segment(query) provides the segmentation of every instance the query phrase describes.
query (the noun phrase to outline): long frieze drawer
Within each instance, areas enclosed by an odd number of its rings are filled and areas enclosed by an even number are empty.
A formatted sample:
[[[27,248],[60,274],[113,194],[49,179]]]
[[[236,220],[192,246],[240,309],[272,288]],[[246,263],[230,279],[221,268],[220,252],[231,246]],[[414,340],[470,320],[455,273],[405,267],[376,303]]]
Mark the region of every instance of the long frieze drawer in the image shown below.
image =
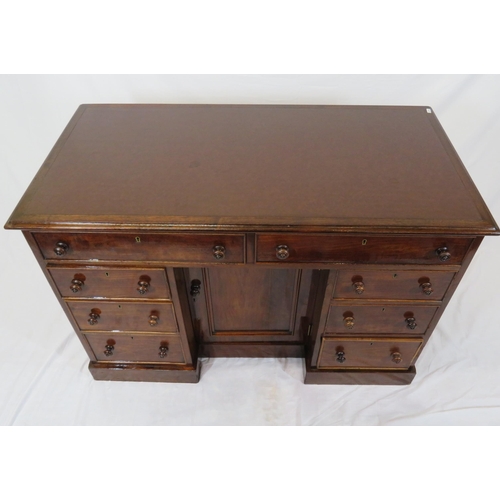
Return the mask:
[[[334,293],[334,298],[347,298],[386,299],[395,298],[409,300],[441,300],[453,278],[455,272],[439,271],[402,271],[398,270],[364,271],[350,271],[346,270],[338,272]]]
[[[437,264],[441,263],[454,264],[461,263],[472,241],[470,238],[374,236],[357,236],[323,235],[314,234],[308,235],[286,234],[258,234],[256,248],[257,262],[319,263],[324,262],[397,264]]]
[[[87,333],[86,336],[98,361],[125,362],[184,363],[185,361],[180,340],[178,335],[121,334],[99,333]]]
[[[220,262],[225,263],[244,263],[244,235],[238,234],[131,233],[35,233],[34,236],[45,259],[80,260],[128,260],[206,263]]]
[[[109,301],[68,301],[67,303],[80,329],[84,331],[88,330],[105,331],[121,331],[162,332],[177,332],[178,328],[172,303],[152,303]]]
[[[379,333],[388,334],[424,334],[438,307],[413,305],[413,304],[401,306],[385,305],[358,305],[354,303],[342,304],[330,305],[325,329],[325,333],[340,334]]]
[[[111,298],[130,298],[167,299],[171,297],[167,279],[164,269],[150,269],[107,267],[65,267],[48,265],[48,269],[62,297],[77,297],[92,298],[96,297]]]
[[[323,338],[318,361],[318,368],[335,369],[357,368],[362,369],[372,368],[393,369],[406,369],[411,366],[422,344],[422,339],[400,339],[348,338]]]

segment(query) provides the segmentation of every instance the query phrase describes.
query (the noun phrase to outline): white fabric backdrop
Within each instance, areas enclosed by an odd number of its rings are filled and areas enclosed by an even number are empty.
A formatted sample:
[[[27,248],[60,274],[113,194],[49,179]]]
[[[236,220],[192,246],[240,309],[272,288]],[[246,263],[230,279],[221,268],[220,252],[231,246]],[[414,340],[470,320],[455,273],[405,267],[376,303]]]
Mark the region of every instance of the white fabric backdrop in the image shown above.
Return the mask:
[[[417,375],[411,386],[303,386],[303,361],[295,359],[207,359],[203,362],[200,384],[94,382],[87,368],[87,357],[20,232],[0,230],[1,273],[0,370],[0,425],[500,425],[500,325],[500,238],[486,238],[417,364]],[[369,75],[363,76],[250,75],[246,76],[0,76],[0,223],[4,224],[79,103],[153,103],[375,104],[432,106],[496,220],[500,222],[500,76]]]

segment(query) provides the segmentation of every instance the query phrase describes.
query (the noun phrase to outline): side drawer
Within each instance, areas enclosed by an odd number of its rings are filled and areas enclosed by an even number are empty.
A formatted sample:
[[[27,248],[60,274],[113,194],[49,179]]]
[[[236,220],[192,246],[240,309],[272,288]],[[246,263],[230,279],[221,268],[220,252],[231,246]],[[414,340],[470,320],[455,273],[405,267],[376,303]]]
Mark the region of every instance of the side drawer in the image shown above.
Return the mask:
[[[399,306],[379,304],[373,305],[358,305],[352,302],[340,304],[334,301],[329,309],[325,329],[325,333],[339,334],[360,333],[393,334],[424,334],[438,307],[426,306],[414,304]]]
[[[169,302],[158,303],[150,302],[102,301],[66,301],[81,331],[138,331],[155,333],[156,332],[177,332],[178,330],[173,304]]]
[[[34,233],[34,237],[38,244],[45,259],[76,260],[93,260],[150,261],[208,263],[218,262],[225,263],[244,263],[244,235],[232,234],[136,233]]]
[[[394,298],[406,300],[441,300],[446,292],[455,272],[439,271],[403,271],[399,270],[355,271],[344,270],[338,272],[333,298],[352,299],[356,298],[369,299],[389,299]]]
[[[256,242],[256,254],[257,262],[324,263],[365,263],[388,264],[460,264],[473,240],[472,238],[464,238],[397,236],[351,236],[315,234],[306,235],[302,234],[258,234]]]
[[[47,268],[53,279],[62,297],[107,298],[132,298],[167,299],[171,297],[166,274],[164,269],[150,269],[114,267],[65,267],[50,265]]]
[[[181,342],[178,335],[163,335],[100,333],[86,333],[86,337],[90,344],[98,361],[121,362],[180,363],[185,363]]]
[[[422,345],[422,339],[413,339],[399,338],[395,339],[365,338],[323,338],[318,361],[318,368],[331,369],[343,369],[352,368],[367,369],[371,368],[388,369],[406,369],[411,366]]]

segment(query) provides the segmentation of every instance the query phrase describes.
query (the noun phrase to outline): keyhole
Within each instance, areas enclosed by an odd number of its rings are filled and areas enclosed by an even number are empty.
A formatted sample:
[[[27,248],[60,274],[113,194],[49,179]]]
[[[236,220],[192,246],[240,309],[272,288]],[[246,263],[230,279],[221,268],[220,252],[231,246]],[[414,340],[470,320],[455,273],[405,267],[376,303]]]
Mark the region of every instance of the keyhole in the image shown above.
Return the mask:
[[[107,271],[105,274],[106,277],[109,277],[109,273]]]
[[[136,236],[135,239],[136,243],[140,243],[141,241],[140,237],[138,236]]]
[[[397,278],[398,276],[398,275],[396,272],[394,275],[393,273],[393,278]]]
[[[362,245],[366,245],[367,243],[367,239],[363,239],[362,241]]]

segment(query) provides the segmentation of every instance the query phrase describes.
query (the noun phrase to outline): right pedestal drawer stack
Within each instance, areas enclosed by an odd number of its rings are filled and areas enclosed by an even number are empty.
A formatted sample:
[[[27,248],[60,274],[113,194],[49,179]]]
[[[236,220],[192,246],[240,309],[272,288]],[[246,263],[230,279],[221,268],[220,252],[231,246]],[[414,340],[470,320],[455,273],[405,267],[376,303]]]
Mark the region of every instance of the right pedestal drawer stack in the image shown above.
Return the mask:
[[[346,264],[335,263],[329,271],[323,271],[325,290],[324,299],[316,317],[317,330],[313,330],[308,352],[306,383],[375,384],[408,384],[415,375],[415,363],[480,242],[480,238],[455,238],[417,237],[371,238],[359,238],[359,246],[364,249],[345,257]],[[362,257],[357,264],[349,264],[353,259],[352,255]],[[373,252],[369,251],[373,240],[376,244]],[[393,253],[379,251],[394,248]],[[398,242],[405,252],[398,252]],[[352,242],[354,237],[347,237]]]

